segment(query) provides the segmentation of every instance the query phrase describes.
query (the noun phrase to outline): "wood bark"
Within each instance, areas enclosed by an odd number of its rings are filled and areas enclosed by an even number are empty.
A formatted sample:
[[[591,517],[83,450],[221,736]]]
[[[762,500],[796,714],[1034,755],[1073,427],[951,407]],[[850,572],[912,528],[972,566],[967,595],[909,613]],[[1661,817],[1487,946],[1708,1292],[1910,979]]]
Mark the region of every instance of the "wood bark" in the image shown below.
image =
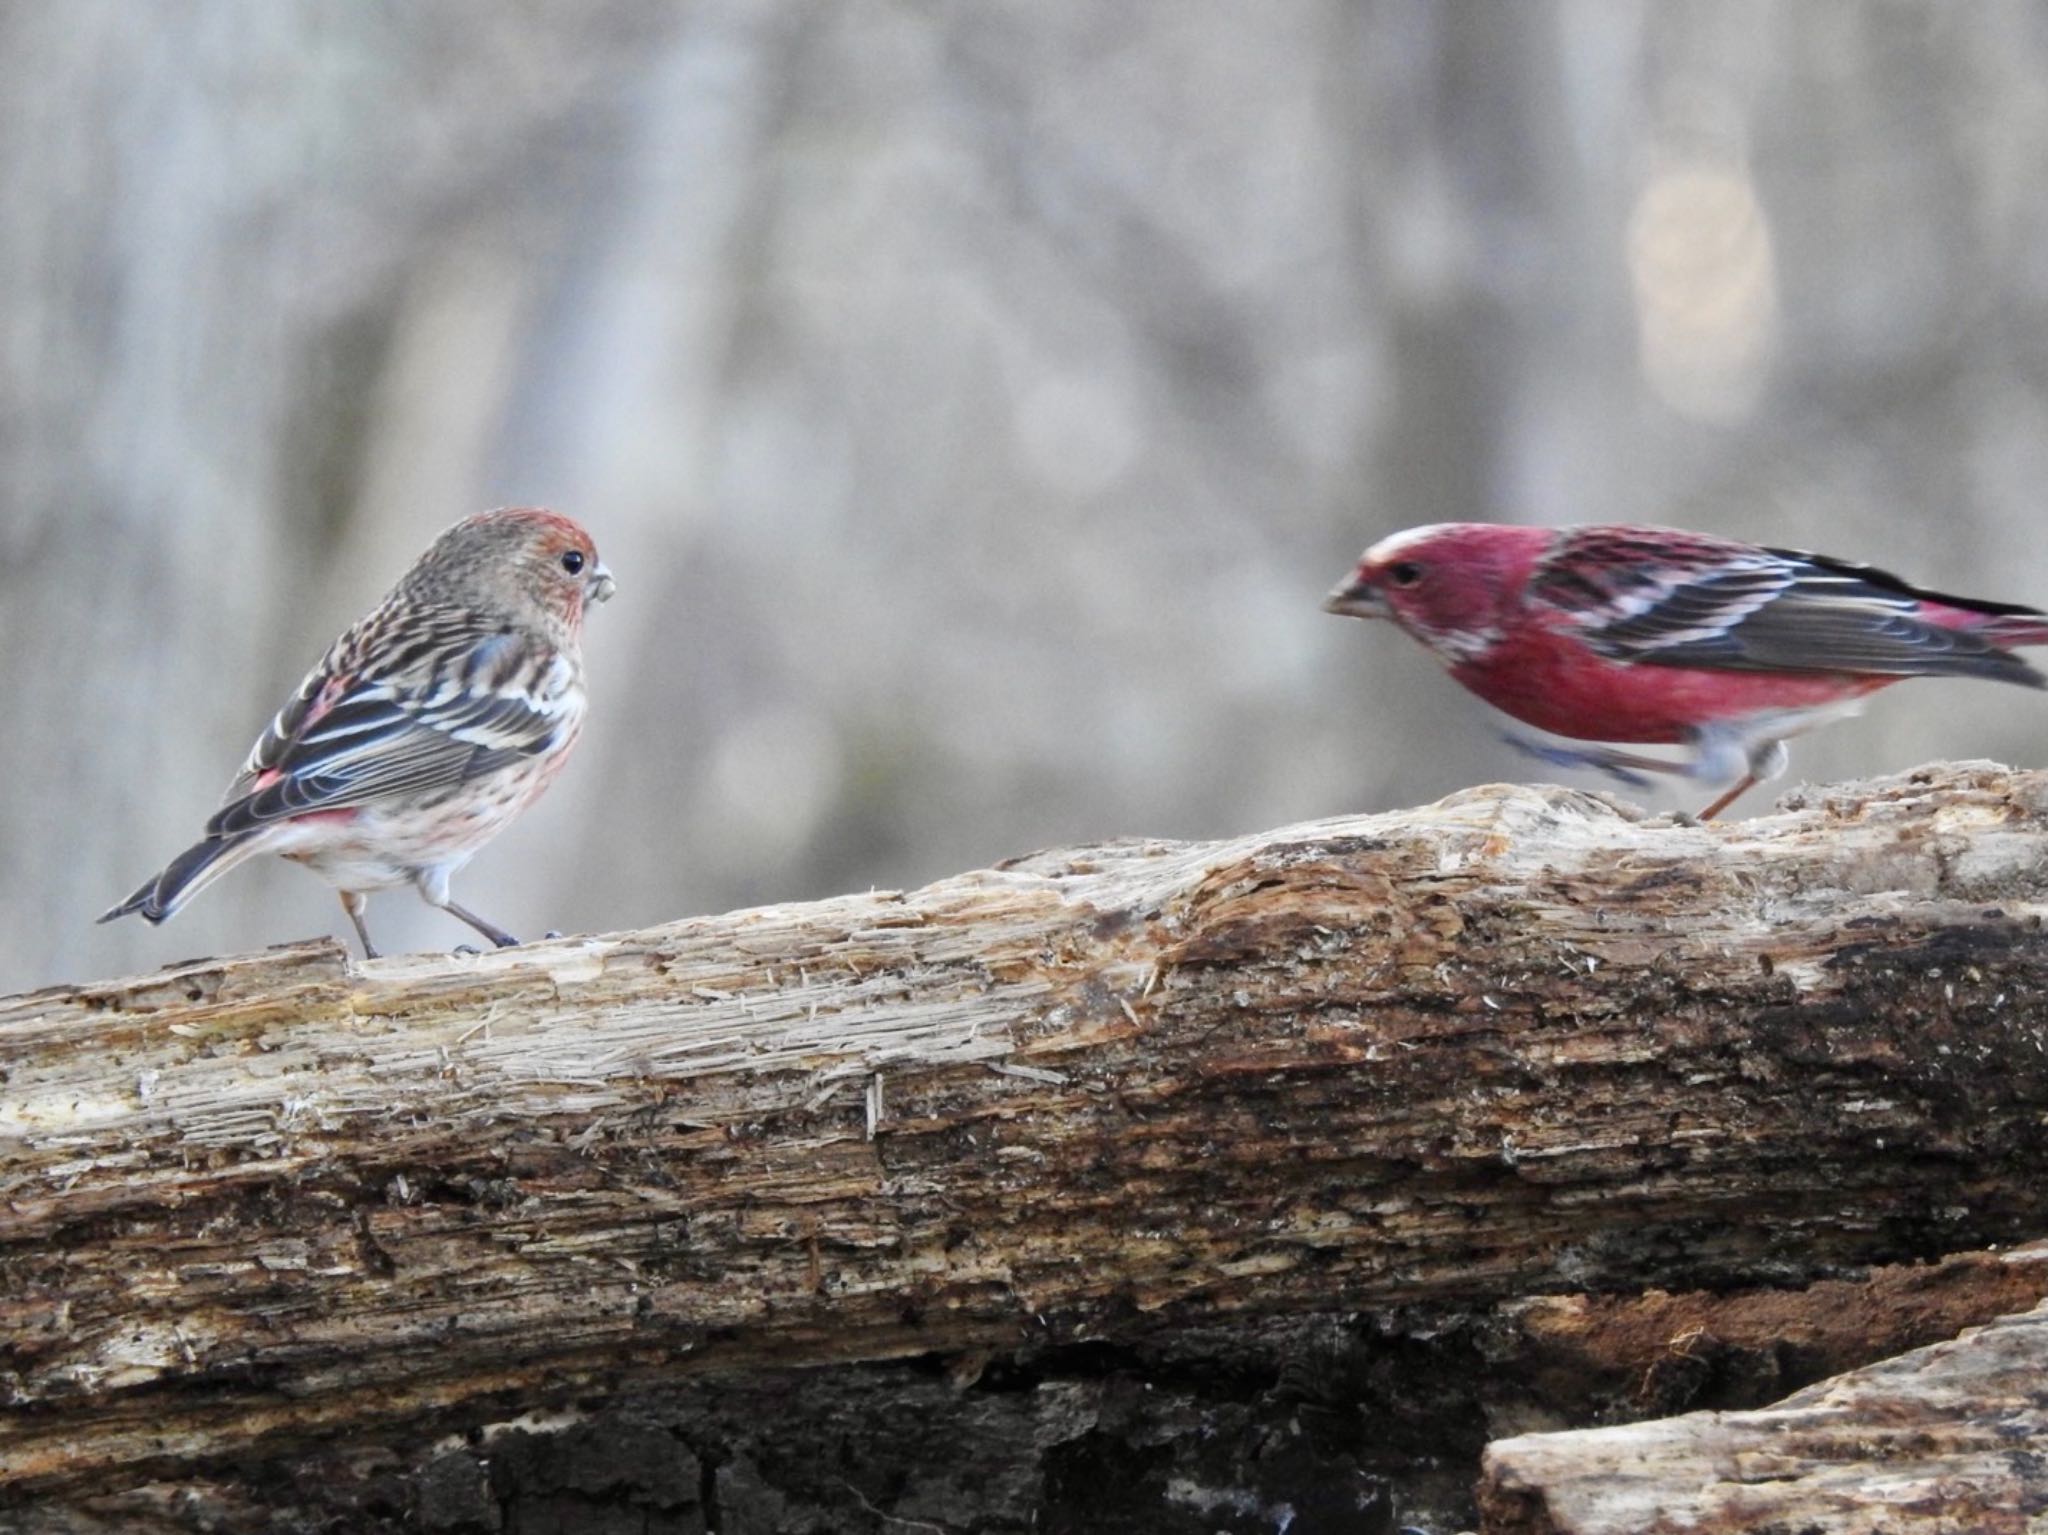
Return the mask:
[[[2005,1242],[2048,1230],[2040,1130],[2048,1095],[2048,775],[1966,765],[1836,790],[1754,822],[1696,827],[1560,788],[1482,788],[1413,812],[1330,821],[1217,844],[1134,842],[1050,853],[936,884],[476,956],[421,955],[355,964],[331,944],[174,966],[153,977],[38,992],[0,1004],[0,1472],[13,1498],[93,1497],[351,1445],[399,1444],[561,1403],[850,1362],[940,1358],[959,1379],[1044,1348],[1160,1349],[1278,1322],[1402,1307],[1483,1308],[1539,1293],[1798,1283],[1853,1267]]]
[[[1829,1380],[1759,1412],[1693,1414],[1627,1426],[1508,1439],[1489,1447],[1480,1498],[1489,1535],[1733,1535],[1757,1531],[2035,1535],[2048,1513],[2048,1393],[2048,1305],[1967,1331],[1961,1337]]]

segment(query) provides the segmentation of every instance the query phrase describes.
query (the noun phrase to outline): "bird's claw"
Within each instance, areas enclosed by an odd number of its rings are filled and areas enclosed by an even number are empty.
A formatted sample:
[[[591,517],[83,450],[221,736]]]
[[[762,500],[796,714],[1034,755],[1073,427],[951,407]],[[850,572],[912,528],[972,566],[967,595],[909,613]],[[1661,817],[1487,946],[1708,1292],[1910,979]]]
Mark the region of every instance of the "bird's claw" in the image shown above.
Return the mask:
[[[557,940],[564,937],[563,931],[558,930],[554,930],[550,929],[543,934],[543,940]]]
[[[481,952],[474,944],[464,943],[454,947],[451,953],[456,956],[478,956]]]

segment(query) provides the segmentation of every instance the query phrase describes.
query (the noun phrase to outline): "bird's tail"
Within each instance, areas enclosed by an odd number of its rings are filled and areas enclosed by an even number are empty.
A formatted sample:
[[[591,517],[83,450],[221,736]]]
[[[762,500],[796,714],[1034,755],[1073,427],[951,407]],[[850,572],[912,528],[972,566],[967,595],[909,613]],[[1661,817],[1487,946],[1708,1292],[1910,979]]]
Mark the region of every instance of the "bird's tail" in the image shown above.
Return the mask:
[[[2048,614],[2033,612],[2022,612],[1992,617],[1976,631],[1992,643],[2003,647],[2048,645]]]
[[[188,848],[126,899],[103,913],[97,920],[102,923],[136,912],[154,925],[167,920],[200,891],[258,850],[254,837],[246,833],[238,836],[210,837]]]

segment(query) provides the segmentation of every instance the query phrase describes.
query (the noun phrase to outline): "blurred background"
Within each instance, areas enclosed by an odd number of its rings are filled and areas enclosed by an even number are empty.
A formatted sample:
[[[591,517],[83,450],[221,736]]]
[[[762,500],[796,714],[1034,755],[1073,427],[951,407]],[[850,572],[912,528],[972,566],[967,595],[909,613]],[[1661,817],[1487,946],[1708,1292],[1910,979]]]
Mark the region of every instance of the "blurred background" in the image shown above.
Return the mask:
[[[595,710],[578,757],[547,799],[456,880],[456,896],[517,933],[613,929],[748,904],[919,883],[1045,845],[1135,834],[1208,837],[1423,801],[1477,781],[1545,776],[1409,641],[1317,608],[1366,542],[1427,520],[1660,520],[1871,559],[1938,587],[2048,604],[2048,7],[1814,0],[1528,0],[1502,7],[1401,0],[692,0],[688,3],[13,0],[0,27],[0,990],[114,973],[348,928],[319,881],[274,859],[236,871],[165,929],[92,919],[193,838],[257,731],[319,653],[449,521],[495,503],[549,503],[586,521],[621,587],[587,634]],[[1794,751],[1792,779],[1850,776],[1949,756],[2048,761],[2048,698],[1961,682],[1911,685]],[[468,930],[397,891],[370,906],[386,949],[454,945]]]

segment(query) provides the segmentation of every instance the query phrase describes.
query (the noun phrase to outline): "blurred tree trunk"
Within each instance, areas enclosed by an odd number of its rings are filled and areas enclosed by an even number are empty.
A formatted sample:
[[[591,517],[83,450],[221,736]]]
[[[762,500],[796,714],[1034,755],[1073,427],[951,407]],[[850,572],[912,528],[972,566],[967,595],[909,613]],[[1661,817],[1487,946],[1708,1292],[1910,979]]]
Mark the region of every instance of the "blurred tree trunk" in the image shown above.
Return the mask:
[[[1805,1284],[1848,1266],[1937,1255],[2048,1230],[2038,1144],[2048,1073],[2039,1038],[2048,990],[2048,775],[1966,767],[1835,789],[1795,813],[1735,826],[1686,826],[1564,791],[1484,789],[1424,809],[1206,845],[1135,842],[1056,852],[934,885],[453,960],[428,954],[357,966],[325,946],[181,966],[144,979],[31,993],[0,1009],[1,1471],[20,1516],[187,1518],[162,1489],[201,1483],[211,1528],[279,1528],[320,1508],[439,1529],[556,1527],[516,1507],[610,1489],[668,1529],[731,1528],[1062,1528],[1085,1482],[1134,1530],[1249,1528],[1281,1506],[1461,1507],[1502,1361],[1540,1333],[1498,1309],[1544,1292]],[[608,1413],[591,1435],[494,1454],[444,1453],[440,1436],[547,1412]],[[1104,1375],[1191,1388],[1164,1420],[1067,1383]],[[1306,1423],[1288,1456],[1262,1464],[1244,1390]],[[841,1404],[831,1455],[816,1417],[789,1414],[792,1455],[757,1416],[786,1394]],[[1557,1391],[1532,1370],[1518,1414],[1586,1397],[1582,1369]]]

